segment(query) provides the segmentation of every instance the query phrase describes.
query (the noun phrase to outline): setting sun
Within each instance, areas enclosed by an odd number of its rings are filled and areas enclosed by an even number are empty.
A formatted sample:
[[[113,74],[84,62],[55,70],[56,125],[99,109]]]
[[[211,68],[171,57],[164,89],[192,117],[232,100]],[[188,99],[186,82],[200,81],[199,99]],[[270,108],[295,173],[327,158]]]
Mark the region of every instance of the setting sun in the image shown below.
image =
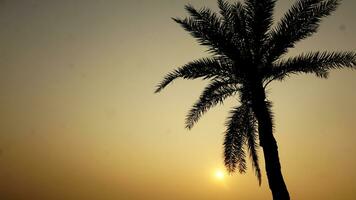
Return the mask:
[[[225,173],[221,170],[217,170],[215,173],[215,178],[219,180],[223,180],[225,177]]]

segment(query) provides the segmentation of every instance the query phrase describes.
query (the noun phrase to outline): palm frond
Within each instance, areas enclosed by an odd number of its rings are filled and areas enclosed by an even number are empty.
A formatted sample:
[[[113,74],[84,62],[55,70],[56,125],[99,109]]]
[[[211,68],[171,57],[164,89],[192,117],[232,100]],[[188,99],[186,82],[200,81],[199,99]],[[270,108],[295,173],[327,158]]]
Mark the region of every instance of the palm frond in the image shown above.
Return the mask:
[[[273,66],[270,71],[265,73],[265,84],[273,80],[283,80],[287,77],[294,74],[305,73],[311,73],[321,78],[327,78],[328,74],[331,69],[350,68],[356,68],[356,52],[311,52],[313,53],[302,54],[296,57],[290,58],[286,60],[281,60],[273,64]]]
[[[228,76],[232,73],[232,64],[229,64],[229,60],[215,57],[216,58],[204,58],[193,61],[167,74],[163,79],[157,86],[155,93],[158,93],[174,80],[178,78],[189,79],[203,78],[206,79],[219,76],[223,77]]]
[[[245,128],[246,124],[244,123],[247,110],[243,105],[239,107],[235,107],[231,112],[226,123],[227,129],[225,133],[224,146],[224,162],[227,169],[229,173],[233,173],[237,169],[241,173],[245,173],[247,168],[246,165],[246,156],[244,146],[246,142],[245,132]]]
[[[231,81],[216,79],[211,82],[204,90],[200,96],[197,102],[193,105],[186,118],[186,127],[187,129],[191,129],[194,125],[200,118],[201,116],[211,108],[220,103],[222,104],[224,100],[228,97],[233,96],[237,91],[238,93],[239,89],[238,85],[232,81]]]
[[[235,32],[233,29],[233,25],[235,22],[236,21],[232,20],[234,15],[234,6],[224,0],[218,0],[218,8],[219,6],[221,17],[222,15],[221,21],[222,27],[224,32],[230,36],[228,37],[232,37],[231,35],[235,34]]]
[[[245,7],[241,2],[237,2],[232,5],[232,16],[230,20],[231,26],[231,30],[233,33],[232,41],[238,46],[241,52],[241,59],[251,58],[251,52],[250,48],[251,46],[251,42],[249,36],[249,34],[251,31],[247,24],[248,19],[247,18],[247,12]]]
[[[228,2],[224,0],[218,0],[217,3],[218,1],[218,6],[220,10],[220,14],[223,16],[224,20],[229,21],[230,18],[232,13],[232,5]]]
[[[252,33],[251,34],[251,39],[253,40],[255,51],[259,51],[260,47],[264,44],[266,36],[267,31],[269,30],[273,22],[273,13],[276,1],[277,0],[246,0],[245,3],[246,3],[247,17],[247,24]],[[255,54],[259,54],[261,52],[255,52]]]
[[[219,35],[213,32],[215,31],[215,30],[208,28],[206,24],[204,25],[200,22],[191,17],[188,17],[183,19],[179,18],[172,18],[175,22],[179,24],[195,38],[196,38],[199,44],[207,47],[209,52],[217,54],[223,54],[219,47],[219,42],[216,41],[216,35]],[[215,40],[212,40],[213,37]]]
[[[218,5],[220,9],[220,13],[222,16],[222,25],[221,29],[227,37],[230,41],[238,50],[235,54],[235,58],[242,67],[246,67],[246,61],[250,59],[251,55],[250,44],[251,42],[249,38],[248,32],[250,32],[248,27],[246,24],[247,18],[246,7],[240,2],[236,2],[231,4],[223,0],[218,0]]]
[[[249,152],[250,158],[252,162],[252,167],[254,170],[260,186],[261,184],[261,170],[259,164],[259,159],[257,150],[259,146],[258,147],[257,122],[251,110],[248,114],[247,118],[247,122],[246,126],[247,130],[246,131],[247,145]]]
[[[340,3],[340,0],[298,0],[292,7],[285,15],[274,29],[269,33],[270,40],[266,46],[266,51],[268,54],[267,58],[270,63],[275,60],[280,56],[287,52],[288,49],[293,47],[297,42],[306,38],[310,36],[318,30],[319,25],[322,18],[327,16],[331,14],[337,7]]]
[[[233,4],[231,4],[223,0],[218,0],[218,5],[220,9],[220,13],[222,16],[222,28],[224,28],[224,32],[230,34],[234,42],[241,40],[247,39],[246,34],[246,25],[245,27],[246,19],[246,13],[245,8],[240,1]]]
[[[177,18],[173,18],[173,20],[181,25],[186,31],[190,32],[193,37],[197,39],[200,44],[208,47],[208,51],[217,55],[224,55],[230,58],[234,58],[238,57],[238,48],[231,41],[231,37],[229,34],[225,34],[224,30],[222,26],[222,20],[213,12],[207,8],[203,8],[197,11],[192,5],[186,5],[186,9],[191,16],[187,18],[181,19]]]

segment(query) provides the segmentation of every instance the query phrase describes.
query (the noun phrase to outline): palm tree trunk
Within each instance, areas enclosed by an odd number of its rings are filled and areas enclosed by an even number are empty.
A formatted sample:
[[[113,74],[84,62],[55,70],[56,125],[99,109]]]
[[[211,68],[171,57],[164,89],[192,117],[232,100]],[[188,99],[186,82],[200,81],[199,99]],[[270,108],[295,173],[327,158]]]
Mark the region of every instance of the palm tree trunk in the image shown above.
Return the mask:
[[[265,164],[269,186],[273,196],[273,200],[290,200],[289,194],[282,175],[278,152],[278,148],[277,143],[273,135],[273,126],[271,112],[268,104],[265,100],[265,93],[264,89],[262,85],[255,88],[254,92],[256,92],[255,98],[253,100],[253,110],[258,121],[258,125],[260,144],[263,149]]]

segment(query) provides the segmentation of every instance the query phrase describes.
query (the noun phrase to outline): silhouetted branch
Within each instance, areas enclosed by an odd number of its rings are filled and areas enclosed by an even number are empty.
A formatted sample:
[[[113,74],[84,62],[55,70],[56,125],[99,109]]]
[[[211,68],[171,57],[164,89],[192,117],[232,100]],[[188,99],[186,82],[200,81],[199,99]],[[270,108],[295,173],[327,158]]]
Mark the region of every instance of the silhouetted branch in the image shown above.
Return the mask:
[[[257,150],[259,146],[258,147],[257,122],[251,110],[250,111],[246,117],[247,117],[246,131],[247,145],[252,163],[252,166],[255,171],[255,174],[258,180],[260,186],[261,184],[261,170],[259,164],[259,160]]]
[[[244,145],[247,137],[244,137],[245,126],[244,122],[245,122],[244,118],[247,111],[244,106],[240,106],[235,108],[231,111],[226,124],[227,129],[225,133],[224,148],[224,158],[225,165],[229,173],[233,173],[237,168],[240,173],[245,173],[247,168],[246,165]]]
[[[191,62],[167,74],[163,79],[157,86],[155,93],[158,93],[174,80],[178,78],[191,79],[202,78],[206,79],[219,76],[225,77],[232,73],[232,64],[228,64],[229,61],[225,59],[213,58],[204,58]]]
[[[186,118],[186,128],[191,129],[194,125],[200,118],[203,114],[211,108],[220,103],[222,104],[224,100],[228,97],[232,96],[239,91],[239,88],[237,84],[232,81],[225,80],[221,80],[217,79],[217,80],[212,81],[204,90],[200,96],[199,100],[194,104],[192,108],[189,112]]]
[[[265,73],[266,81],[266,85],[270,82],[274,80],[283,80],[287,77],[294,74],[305,73],[312,73],[321,78],[327,78],[328,74],[331,69],[348,68],[356,68],[356,53],[352,52],[313,52],[311,53],[303,54],[296,57],[290,58],[286,60],[282,60],[274,63],[270,71]]]
[[[269,50],[265,53],[268,53],[268,62],[272,62],[282,55],[287,52],[288,48],[294,47],[295,43],[306,38],[310,36],[318,30],[319,25],[322,18],[329,15],[334,11],[335,11],[341,0],[328,0],[324,1],[318,0],[298,0],[292,7],[285,15],[277,25],[270,33],[270,41],[266,46]]]

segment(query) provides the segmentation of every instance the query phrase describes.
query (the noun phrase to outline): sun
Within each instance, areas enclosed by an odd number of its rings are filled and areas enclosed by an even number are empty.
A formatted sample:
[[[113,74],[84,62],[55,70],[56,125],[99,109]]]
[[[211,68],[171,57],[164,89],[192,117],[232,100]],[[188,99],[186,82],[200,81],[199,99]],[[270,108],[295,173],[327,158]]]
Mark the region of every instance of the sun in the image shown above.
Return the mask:
[[[225,177],[225,175],[224,171],[220,170],[216,170],[215,173],[215,178],[219,180],[223,180]]]

